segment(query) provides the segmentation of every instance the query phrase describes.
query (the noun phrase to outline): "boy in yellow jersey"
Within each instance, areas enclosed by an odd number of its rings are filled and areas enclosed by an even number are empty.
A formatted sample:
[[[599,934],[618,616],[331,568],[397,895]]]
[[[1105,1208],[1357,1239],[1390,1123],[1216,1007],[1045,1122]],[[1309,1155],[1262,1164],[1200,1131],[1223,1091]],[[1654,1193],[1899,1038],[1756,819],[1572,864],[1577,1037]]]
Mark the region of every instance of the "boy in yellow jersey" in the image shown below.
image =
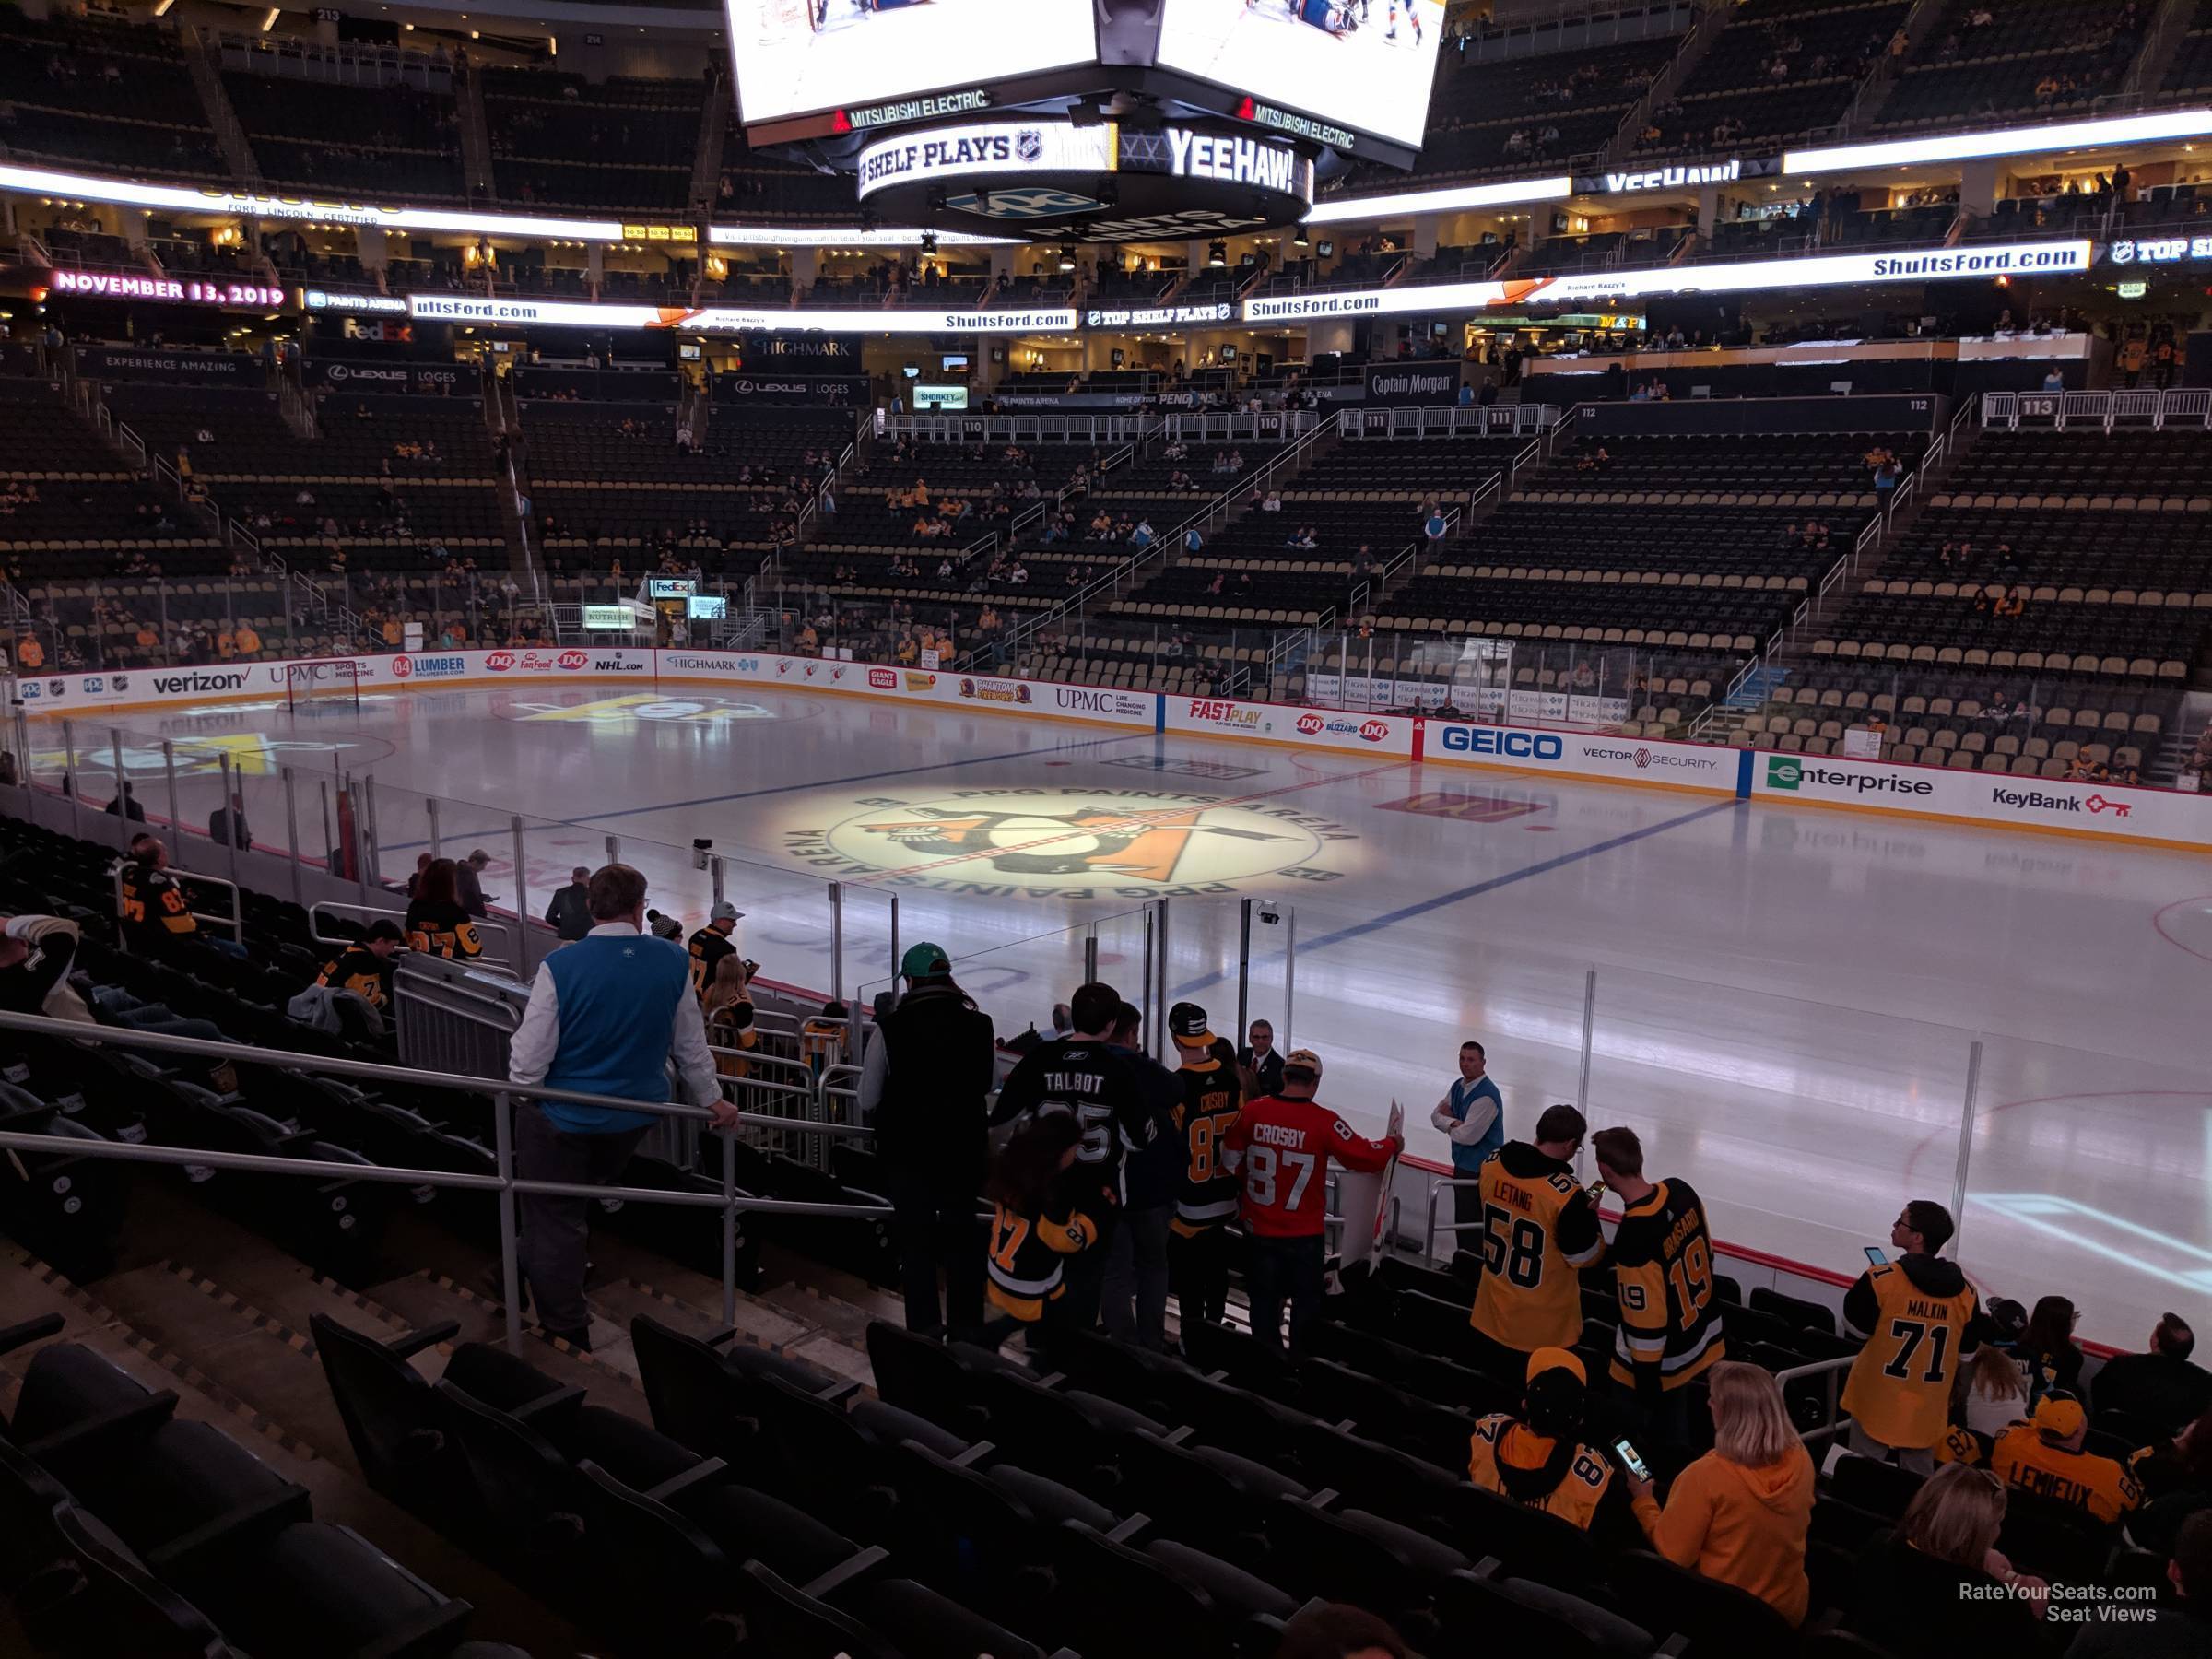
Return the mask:
[[[1614,1382],[1632,1390],[1653,1431],[1677,1441],[1688,1440],[1687,1385],[1725,1355],[1721,1300],[1716,1294],[1712,1242],[1701,1201],[1687,1182],[1675,1178],[1654,1183],[1645,1179],[1643,1150],[1634,1130],[1622,1127],[1598,1131],[1591,1139],[1598,1173],[1606,1187],[1623,1203],[1622,1215],[1606,1258],[1614,1277],[1619,1316],[1609,1375]]]
[[[1065,1262],[1100,1242],[1097,1217],[1110,1199],[1093,1177],[1082,1172],[1077,1156],[1084,1130],[1073,1113],[1054,1112],[1027,1119],[996,1155],[983,1190],[994,1207],[987,1257],[989,1303],[1031,1331],[1030,1346],[1049,1346],[1056,1328],[1088,1328],[1089,1319],[1067,1316],[1075,1305],[1067,1299]]]
[[[1469,1478],[1474,1486],[1563,1519],[1606,1544],[1634,1545],[1641,1538],[1624,1485],[1605,1454],[1579,1439],[1587,1412],[1586,1371],[1580,1359],[1565,1349],[1544,1347],[1529,1358],[1522,1417],[1497,1412],[1477,1420],[1470,1440]]]
[[[2039,1401],[2030,1421],[2016,1423],[1996,1437],[1990,1462],[1991,1472],[2009,1486],[2070,1504],[2106,1524],[2113,1524],[2141,1503],[2141,1489],[2126,1468],[2115,1459],[2082,1451],[2088,1418],[2083,1406],[2069,1394],[2054,1391]]]
[[[1526,1357],[1541,1347],[1571,1347],[1583,1329],[1579,1270],[1596,1265],[1606,1250],[1594,1202],[1575,1178],[1571,1159],[1583,1143],[1587,1123],[1571,1104],[1547,1107],[1537,1122],[1533,1143],[1509,1141],[1483,1165],[1478,1176],[1484,1229],[1478,1237],[1482,1270],[1470,1318],[1475,1332],[1502,1351],[1485,1365],[1503,1375],[1524,1369]]]
[[[316,981],[317,985],[360,995],[369,1006],[382,1012],[390,1007],[394,954],[402,942],[401,928],[387,919],[373,923],[361,941],[351,945],[324,969]]]
[[[1845,1328],[1866,1340],[1850,1372],[1841,1403],[1851,1418],[1849,1443],[1853,1452],[1924,1474],[1934,1471],[1936,1446],[1944,1440],[1958,1367],[1991,1331],[1987,1316],[1959,1266],[1936,1255],[1956,1231],[1948,1210],[1931,1200],[1908,1202],[1894,1225],[1890,1241],[1902,1259],[1868,1268],[1847,1292],[1843,1309]]]

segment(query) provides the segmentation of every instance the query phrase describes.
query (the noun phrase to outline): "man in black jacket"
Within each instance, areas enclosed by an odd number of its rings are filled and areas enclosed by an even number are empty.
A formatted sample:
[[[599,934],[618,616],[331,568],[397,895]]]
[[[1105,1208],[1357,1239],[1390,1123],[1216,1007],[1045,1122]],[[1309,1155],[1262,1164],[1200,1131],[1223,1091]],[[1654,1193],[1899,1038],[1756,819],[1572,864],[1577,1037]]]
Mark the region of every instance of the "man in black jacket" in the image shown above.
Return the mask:
[[[900,967],[909,988],[878,1025],[864,1063],[860,1100],[863,1120],[873,1124],[900,1240],[907,1328],[920,1334],[975,1341],[982,1335],[986,1241],[979,1218],[979,1195],[987,1163],[987,1096],[994,1081],[995,1041],[992,1022],[953,981],[948,958],[940,947],[923,941],[906,950]],[[939,1270],[945,1277],[945,1300],[939,1301]]]
[[[2190,1361],[2195,1340],[2193,1330],[2180,1315],[2169,1312],[2153,1326],[2147,1352],[2117,1357],[2108,1361],[2090,1380],[2093,1402],[2098,1411],[2121,1410],[2174,1434],[2212,1406],[2212,1374]]]
[[[1156,1352],[1166,1352],[1165,1315],[1169,1281],[1168,1241],[1185,1161],[1183,1147],[1173,1132],[1184,1088],[1179,1077],[1142,1051],[1141,1013],[1133,1004],[1122,1003],[1110,1041],[1132,1070],[1157,1127],[1152,1143],[1129,1156],[1126,1166],[1127,1206],[1107,1247],[1100,1312],[1105,1333],[1115,1340],[1134,1343]]]
[[[593,925],[589,913],[587,899],[590,870],[584,866],[575,866],[571,873],[571,883],[552,893],[544,919],[562,942],[573,942],[585,937]]]

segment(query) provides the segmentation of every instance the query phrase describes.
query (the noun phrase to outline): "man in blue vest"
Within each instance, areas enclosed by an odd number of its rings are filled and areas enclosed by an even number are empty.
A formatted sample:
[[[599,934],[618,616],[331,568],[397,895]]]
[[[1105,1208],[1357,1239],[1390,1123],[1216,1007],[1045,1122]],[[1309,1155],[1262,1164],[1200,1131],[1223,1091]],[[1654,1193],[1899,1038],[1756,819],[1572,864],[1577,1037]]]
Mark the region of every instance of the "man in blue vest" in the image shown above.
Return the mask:
[[[1486,1073],[1486,1053],[1481,1043],[1469,1040],[1462,1044],[1459,1056],[1460,1074],[1432,1111],[1432,1124],[1450,1140],[1454,1179],[1472,1182],[1486,1159],[1505,1143],[1501,1092]],[[1479,1224],[1483,1220],[1480,1194],[1475,1186],[1453,1188],[1456,1221]]]
[[[717,1128],[735,1127],[739,1113],[723,1099],[683,947],[642,933],[647,879],[630,866],[616,864],[593,873],[587,885],[588,935],[548,956],[537,971],[523,1021],[511,1041],[510,1077],[519,1087],[538,1085],[660,1103],[669,1100],[666,1063],[672,1053],[689,1100],[714,1111]],[[617,1181],[658,1113],[525,1100],[516,1110],[515,1166],[519,1179],[601,1186]],[[524,1193],[521,1197],[520,1266],[544,1334],[589,1350],[589,1316],[583,1294],[589,1199]]]

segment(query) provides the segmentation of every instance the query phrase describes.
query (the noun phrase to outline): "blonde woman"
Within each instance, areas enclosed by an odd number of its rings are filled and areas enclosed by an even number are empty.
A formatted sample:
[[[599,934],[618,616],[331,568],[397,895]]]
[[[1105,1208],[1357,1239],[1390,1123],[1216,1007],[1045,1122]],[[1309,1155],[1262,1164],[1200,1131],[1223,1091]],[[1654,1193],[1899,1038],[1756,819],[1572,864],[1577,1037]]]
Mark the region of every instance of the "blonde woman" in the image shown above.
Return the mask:
[[[2006,1488],[1989,1472],[1953,1463],[1938,1469],[1916,1493],[1894,1534],[1870,1550],[1861,1563],[1859,1601],[1852,1611],[1848,1629],[1904,1659],[1949,1659],[1976,1651],[2037,1653],[2039,1623],[2048,1587],[2044,1581],[2018,1573],[1995,1547],[2006,1507]]]
[[[1806,1538],[1815,1495],[1815,1468],[1788,1417],[1779,1386],[1766,1371],[1751,1364],[1722,1361],[1708,1371],[1715,1449],[1689,1465],[1674,1482],[1663,1511],[1648,1481],[1629,1482],[1634,1511],[1655,1551],[1672,1562],[1759,1596],[1794,1626],[1804,1622],[1810,1589],[1805,1568]]]
[[[702,1013],[709,1043],[714,1050],[715,1067],[721,1076],[740,1078],[749,1076],[749,1063],[739,1054],[719,1051],[750,1051],[758,1045],[758,1033],[754,1026],[754,1006],[750,998],[747,964],[734,950],[719,959],[702,999]]]
[[[1994,1343],[1983,1343],[1963,1371],[1966,1427],[1977,1433],[1994,1437],[2014,1422],[2028,1417],[2028,1374],[2018,1359]]]

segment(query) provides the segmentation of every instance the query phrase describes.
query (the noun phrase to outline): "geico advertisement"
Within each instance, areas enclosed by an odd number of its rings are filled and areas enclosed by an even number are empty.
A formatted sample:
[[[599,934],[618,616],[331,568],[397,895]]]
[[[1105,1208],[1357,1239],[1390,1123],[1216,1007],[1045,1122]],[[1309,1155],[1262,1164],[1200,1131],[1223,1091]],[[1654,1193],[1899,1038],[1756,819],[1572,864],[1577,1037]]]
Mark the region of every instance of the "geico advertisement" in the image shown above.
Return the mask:
[[[1782,291],[1853,284],[1968,279],[2080,272],[2089,267],[2091,245],[2086,239],[2031,243],[1924,249],[1437,285],[1246,300],[1241,310],[1245,322],[1280,322],[1338,316],[1455,311],[1694,292]]]
[[[1754,756],[1753,794],[1771,803],[1857,806],[1888,811],[1962,818],[2002,826],[2037,828],[2212,846],[2212,799],[2175,792],[1800,755],[1760,753]]]

